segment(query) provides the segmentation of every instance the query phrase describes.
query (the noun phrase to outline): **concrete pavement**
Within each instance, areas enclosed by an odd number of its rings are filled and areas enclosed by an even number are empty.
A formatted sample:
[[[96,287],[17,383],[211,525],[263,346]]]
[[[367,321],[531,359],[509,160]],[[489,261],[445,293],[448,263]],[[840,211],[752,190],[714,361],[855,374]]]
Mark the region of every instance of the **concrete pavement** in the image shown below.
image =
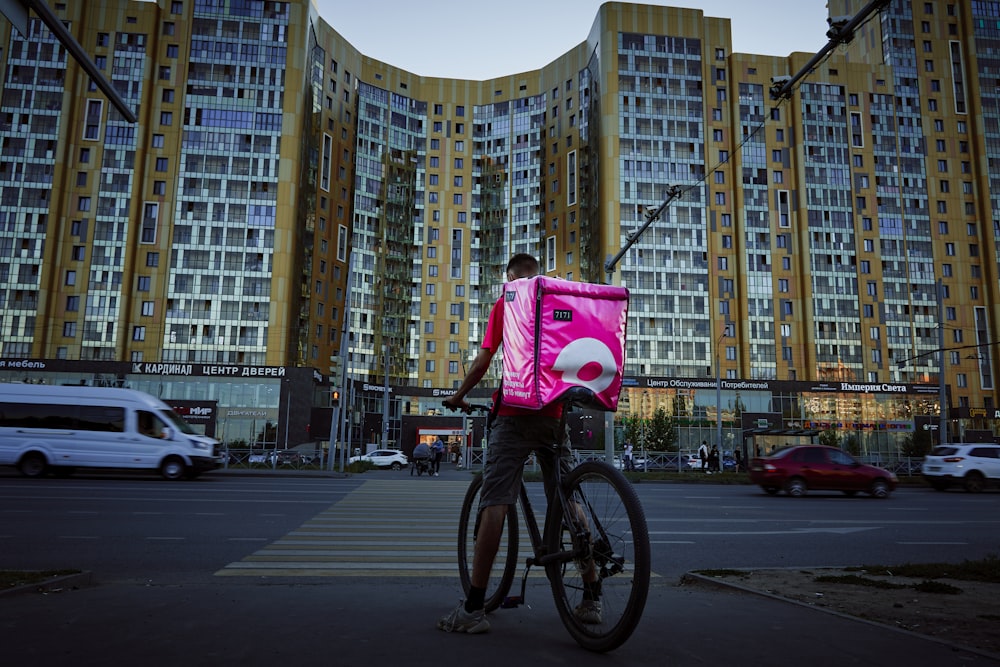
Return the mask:
[[[641,626],[624,646],[605,656],[580,650],[561,626],[544,579],[528,581],[528,606],[491,614],[492,632],[483,636],[448,635],[435,629],[435,620],[454,606],[462,594],[457,579],[422,577],[215,577],[209,580],[165,584],[114,581],[113,574],[96,572],[89,587],[0,597],[0,638],[4,665],[110,665],[142,663],[146,667],[185,665],[379,666],[384,665],[558,665],[701,666],[705,665],[778,666],[801,661],[818,667],[852,665],[999,665],[999,659],[909,633],[730,588],[681,585],[679,581],[655,577]],[[290,471],[220,471],[212,474],[338,474]],[[469,472],[442,467],[442,479],[462,480]]]
[[[0,598],[0,636],[3,640],[3,662],[10,665],[113,665],[142,664],[146,667],[181,665],[338,665],[562,665],[696,666],[710,665],[786,665],[798,661],[819,667],[903,665],[999,665],[1000,661],[901,632],[749,594],[655,581],[641,625],[627,644],[607,655],[594,655],[579,648],[561,626],[544,581],[529,585],[529,606],[492,613],[490,634],[472,636],[447,634],[434,629],[435,619],[455,605],[460,595],[458,584],[442,584],[442,580],[346,578],[316,582],[303,579],[221,580],[217,583],[162,586],[96,582],[96,586],[63,592]]]

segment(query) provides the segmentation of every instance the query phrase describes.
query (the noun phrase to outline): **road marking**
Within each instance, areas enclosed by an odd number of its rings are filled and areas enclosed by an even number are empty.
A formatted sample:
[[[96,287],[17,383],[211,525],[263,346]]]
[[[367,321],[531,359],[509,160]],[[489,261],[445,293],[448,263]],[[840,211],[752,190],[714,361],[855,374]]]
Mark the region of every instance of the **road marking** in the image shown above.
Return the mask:
[[[872,527],[812,528],[797,528],[788,530],[738,531],[649,531],[649,535],[723,535],[727,536],[736,535],[798,535],[824,533],[845,535],[870,530],[876,530],[880,527],[870,526]]]
[[[369,480],[286,535],[216,572],[216,576],[285,576],[304,577],[385,576],[457,577],[455,546],[459,510],[469,483],[442,480],[421,484],[405,480]],[[412,516],[420,516],[419,523]]]
[[[59,536],[59,539],[68,539],[75,540],[79,539],[84,540],[90,540],[99,539],[98,536],[75,536],[69,535],[67,536]]]
[[[270,539],[266,537],[231,537],[226,539],[227,541],[238,542],[266,542]]]
[[[457,578],[456,545],[458,518],[469,482],[440,480],[422,483],[407,479],[368,480],[342,499],[280,538],[215,572],[215,576],[366,577],[438,577]],[[517,571],[519,578],[523,573],[523,560],[531,546],[523,519],[520,523],[520,560]],[[530,570],[530,578],[545,578],[544,568],[535,567]]]

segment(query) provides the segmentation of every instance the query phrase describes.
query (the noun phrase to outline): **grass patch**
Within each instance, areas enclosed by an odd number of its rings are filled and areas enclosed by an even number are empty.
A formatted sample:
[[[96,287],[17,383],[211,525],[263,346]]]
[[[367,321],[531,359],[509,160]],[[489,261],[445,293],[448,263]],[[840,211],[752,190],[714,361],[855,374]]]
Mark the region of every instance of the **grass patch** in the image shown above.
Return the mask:
[[[705,570],[695,570],[694,572],[701,575],[711,577],[725,577],[730,576],[745,577],[749,574],[747,571],[732,569],[707,569]]]
[[[846,568],[850,571],[857,571],[864,572],[870,575],[891,576],[925,579],[932,579],[946,578],[967,581],[974,581],[990,583],[1000,583],[1000,558],[995,553],[979,560],[966,560],[959,564],[949,563],[936,563],[914,564],[909,563],[893,566],[872,566],[866,565],[858,567]]]
[[[42,583],[50,579],[61,576],[80,573],[82,570],[69,569],[64,570],[26,571],[18,571],[0,570],[0,589],[6,589],[26,585]]]
[[[946,583],[932,580],[925,580],[911,586],[917,591],[925,593],[940,594],[948,594],[953,595],[960,594],[964,592],[961,588],[956,587]]]
[[[904,584],[898,584],[856,575],[822,575],[814,578],[813,581],[817,583],[840,584],[862,586],[883,589],[904,589],[909,587]]]

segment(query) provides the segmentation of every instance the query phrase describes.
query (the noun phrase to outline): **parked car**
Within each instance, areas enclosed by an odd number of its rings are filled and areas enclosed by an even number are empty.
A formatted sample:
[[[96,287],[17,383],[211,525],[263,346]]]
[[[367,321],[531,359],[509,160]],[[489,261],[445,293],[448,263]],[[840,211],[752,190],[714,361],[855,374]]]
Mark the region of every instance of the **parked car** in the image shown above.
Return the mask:
[[[276,465],[293,465],[300,464],[302,461],[299,451],[286,449],[284,450],[278,450],[272,453],[272,460],[276,459]]]
[[[697,454],[689,454],[682,458],[684,470],[695,470],[700,471],[702,468],[702,461]],[[707,462],[706,464],[706,470],[707,468]]]
[[[850,496],[862,491],[876,498],[887,498],[897,485],[898,480],[895,474],[885,469],[861,463],[845,452],[837,448],[819,445],[801,445],[778,449],[769,456],[753,458],[749,470],[751,482],[758,485],[767,493],[773,495],[783,490],[790,496],[799,497],[812,490],[840,491]]]
[[[989,485],[1000,485],[1000,445],[980,443],[945,443],[934,448],[930,454],[925,457],[922,468],[922,475],[935,490],[943,491],[953,485],[960,485],[968,492],[980,492]]]
[[[349,459],[349,463],[355,463],[361,461],[365,461],[370,463],[377,467],[384,468],[390,468],[394,470],[399,470],[409,465],[408,457],[399,450],[375,450],[366,454],[358,456],[354,456]]]

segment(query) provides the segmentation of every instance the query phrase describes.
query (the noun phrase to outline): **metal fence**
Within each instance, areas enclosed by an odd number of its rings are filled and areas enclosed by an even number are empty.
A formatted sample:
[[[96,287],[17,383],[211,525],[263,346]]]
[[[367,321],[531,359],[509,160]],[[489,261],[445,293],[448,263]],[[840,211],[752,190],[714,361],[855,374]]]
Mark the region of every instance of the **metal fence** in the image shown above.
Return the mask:
[[[266,470],[326,470],[325,451],[304,452],[297,450],[271,450],[227,449],[224,468]],[[633,456],[634,469],[639,472],[691,472],[700,468],[700,464],[688,465],[691,453],[668,452],[635,452]],[[861,462],[881,467],[902,476],[920,476],[923,457],[887,457],[883,455],[855,457]],[[485,450],[477,447],[466,451],[462,467],[478,470],[483,468]],[[606,453],[604,449],[592,450],[574,449],[574,457],[578,463],[590,460],[606,460]],[[622,468],[621,452],[616,452],[613,461],[615,467]],[[533,457],[526,464],[528,470],[539,470],[538,464]],[[725,470],[734,470],[734,465],[728,463]],[[339,467],[339,456],[334,463]],[[445,462],[454,465],[454,461]]]

